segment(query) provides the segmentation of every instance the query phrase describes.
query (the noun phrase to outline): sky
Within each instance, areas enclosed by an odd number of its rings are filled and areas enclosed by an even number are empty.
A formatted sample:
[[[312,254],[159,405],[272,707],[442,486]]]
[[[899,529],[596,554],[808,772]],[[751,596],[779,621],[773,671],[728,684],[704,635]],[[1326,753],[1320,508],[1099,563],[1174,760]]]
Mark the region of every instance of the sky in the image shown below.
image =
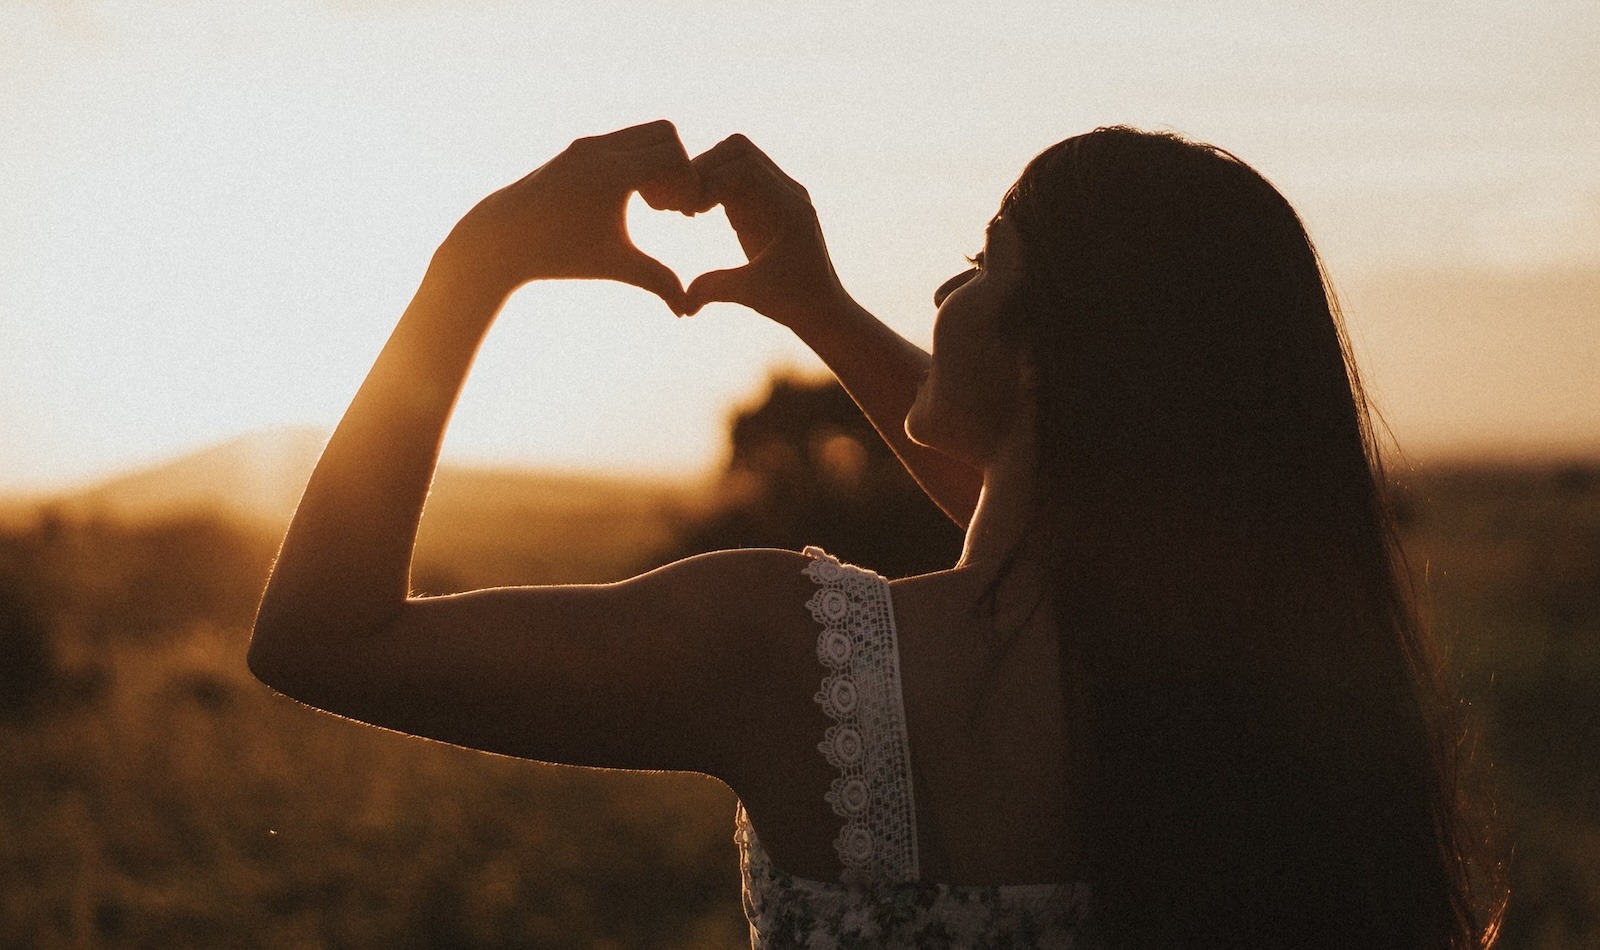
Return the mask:
[[[845,286],[885,321],[924,346],[932,333],[931,291],[981,245],[983,226],[1025,161],[1053,141],[1107,123],[1171,129],[1224,146],[1266,173],[1301,211],[1338,286],[1368,385],[1400,447],[1414,457],[1471,453],[1600,456],[1600,69],[1600,9],[1590,0],[1268,2],[1264,0],[1074,0],[1007,4],[860,2],[369,0],[146,1],[0,0],[0,492],[75,485],[274,425],[333,426],[453,222],[482,196],[541,164],[572,139],[662,117],[675,121],[691,153],[743,131],[811,191]],[[485,345],[446,440],[446,457],[476,463],[687,475],[719,464],[730,406],[755,400],[773,368],[821,369],[788,332],[730,304],[678,321],[652,296],[617,284],[565,282],[530,286],[512,299]],[[742,260],[724,217],[656,215],[636,199],[629,216],[634,239],[684,276]]]

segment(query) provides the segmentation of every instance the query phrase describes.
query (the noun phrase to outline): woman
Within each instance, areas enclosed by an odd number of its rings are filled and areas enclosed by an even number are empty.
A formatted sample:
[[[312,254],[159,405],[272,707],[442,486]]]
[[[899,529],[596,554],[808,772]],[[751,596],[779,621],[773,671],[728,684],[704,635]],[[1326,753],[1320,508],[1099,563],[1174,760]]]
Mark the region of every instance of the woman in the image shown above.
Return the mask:
[[[806,193],[740,135],[691,160],[668,122],[578,141],[543,167],[481,202],[452,231],[321,459],[287,537],[260,611],[249,662],[261,680],[307,703],[369,723],[494,752],[569,764],[708,772],[736,790],[747,911],[756,945],[1478,947],[1444,701],[1429,644],[1408,610],[1358,386],[1315,254],[1294,212],[1263,178],[1225,152],[1172,137],[1112,127],[1064,141],[1035,158],[1006,197],[971,268],[941,286],[931,358],[864,312],[838,284]],[[814,551],[736,550],[693,557],[614,585],[494,589],[444,597],[408,598],[408,558],[446,422],[476,349],[506,296],[533,279],[606,278],[646,287],[684,315],[714,300],[740,302],[792,329],[826,361],[929,495],[968,532],[962,559],[948,571],[888,581]],[[634,190],[659,210],[725,208],[750,263],[699,277],[688,286],[628,242],[623,211]]]

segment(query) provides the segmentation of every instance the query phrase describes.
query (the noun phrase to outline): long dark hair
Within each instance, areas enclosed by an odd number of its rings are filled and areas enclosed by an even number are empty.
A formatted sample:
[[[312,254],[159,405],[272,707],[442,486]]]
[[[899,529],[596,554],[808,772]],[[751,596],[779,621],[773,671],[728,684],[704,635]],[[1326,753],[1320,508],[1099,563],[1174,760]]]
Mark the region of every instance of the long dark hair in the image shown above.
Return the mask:
[[[1022,237],[1025,276],[1004,317],[1036,373],[1040,525],[1047,526],[1059,584],[1051,596],[1060,636],[1064,689],[1082,730],[1069,759],[1080,764],[1085,876],[1094,884],[1101,938],[1109,947],[1478,947],[1492,931],[1473,897],[1468,828],[1459,805],[1458,732],[1432,644],[1413,611],[1364,399],[1324,270],[1296,213],[1264,178],[1227,152],[1171,136],[1115,126],[1065,140],[1031,161],[1001,207]]]

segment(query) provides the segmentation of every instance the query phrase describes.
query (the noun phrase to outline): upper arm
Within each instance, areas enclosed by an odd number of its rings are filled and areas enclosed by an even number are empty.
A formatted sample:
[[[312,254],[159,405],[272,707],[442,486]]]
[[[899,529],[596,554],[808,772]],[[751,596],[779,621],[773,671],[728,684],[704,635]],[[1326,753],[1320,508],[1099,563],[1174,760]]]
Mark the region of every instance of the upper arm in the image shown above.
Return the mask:
[[[783,650],[774,650],[772,640],[798,630],[805,619],[804,556],[784,550],[743,550],[692,557],[617,584],[506,588],[408,600],[393,621],[370,633],[347,636],[308,630],[267,638],[268,647],[252,648],[252,668],[267,683],[308,704],[364,722],[474,748],[548,761],[621,768],[684,769],[721,773],[735,732],[758,714]]]

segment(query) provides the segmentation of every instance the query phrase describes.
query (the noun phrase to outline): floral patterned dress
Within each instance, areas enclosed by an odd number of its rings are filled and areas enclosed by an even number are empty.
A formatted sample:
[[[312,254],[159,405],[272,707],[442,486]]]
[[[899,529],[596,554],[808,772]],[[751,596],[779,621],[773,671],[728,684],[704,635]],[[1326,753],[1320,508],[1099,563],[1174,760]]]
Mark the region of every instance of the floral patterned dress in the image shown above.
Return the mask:
[[[1088,888],[1082,884],[983,886],[954,885],[920,881],[916,844],[915,807],[893,616],[887,580],[872,572],[842,563],[818,549],[808,547],[806,573],[818,586],[807,606],[821,627],[816,655],[827,672],[815,697],[832,721],[817,748],[839,773],[825,797],[842,823],[834,844],[843,868],[839,882],[800,878],[773,867],[741,805],[736,818],[736,841],[740,848],[744,906],[754,948],[803,948],[823,950],[869,947],[968,948],[1084,948],[1083,922],[1088,906]]]

